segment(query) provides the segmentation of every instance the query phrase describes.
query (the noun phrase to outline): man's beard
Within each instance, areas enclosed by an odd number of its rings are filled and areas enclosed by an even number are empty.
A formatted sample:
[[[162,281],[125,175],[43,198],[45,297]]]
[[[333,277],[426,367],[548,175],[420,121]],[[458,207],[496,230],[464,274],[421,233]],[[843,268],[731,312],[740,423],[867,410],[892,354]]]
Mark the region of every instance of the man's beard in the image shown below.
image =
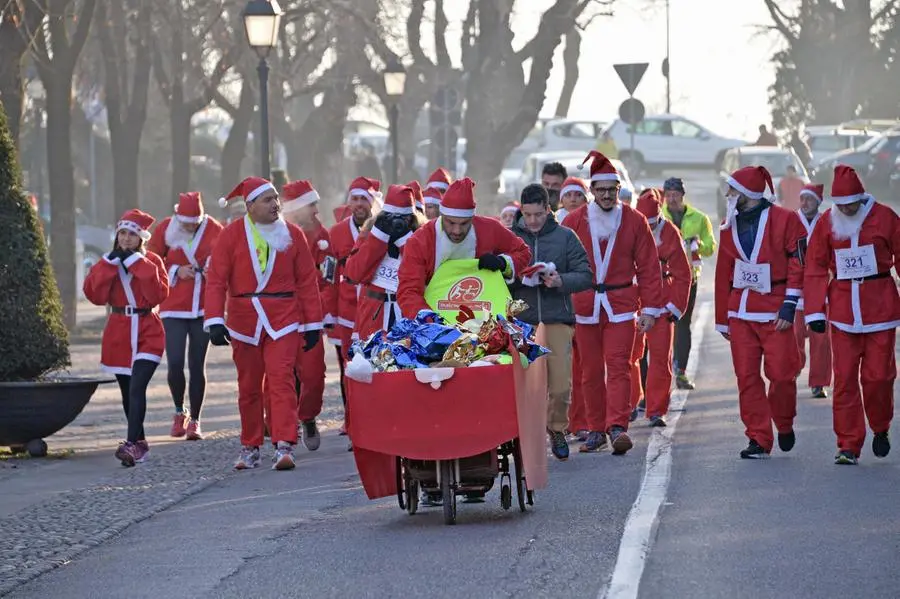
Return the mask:
[[[867,211],[861,206],[854,216],[849,216],[840,211],[837,205],[830,207],[833,237],[837,240],[843,240],[850,239],[853,235],[859,231],[866,215]]]
[[[616,210],[620,204],[616,204],[610,209],[604,209],[598,202],[592,202],[589,209],[589,219],[591,231],[598,236],[599,239],[607,239],[613,235],[617,230],[619,226],[621,217],[621,210]]]
[[[188,244],[194,237],[195,233],[187,230],[176,220],[173,219],[170,223],[165,232],[165,241],[167,246],[171,248],[186,248]]]
[[[724,220],[720,227],[720,230],[726,230],[731,227],[738,212],[738,208],[739,198],[730,198],[726,197],[726,215]]]
[[[277,220],[272,223],[266,224],[257,224],[255,225],[259,233],[271,248],[275,249],[278,252],[286,250],[291,245],[292,241],[290,231],[286,223],[283,218],[279,216]]]

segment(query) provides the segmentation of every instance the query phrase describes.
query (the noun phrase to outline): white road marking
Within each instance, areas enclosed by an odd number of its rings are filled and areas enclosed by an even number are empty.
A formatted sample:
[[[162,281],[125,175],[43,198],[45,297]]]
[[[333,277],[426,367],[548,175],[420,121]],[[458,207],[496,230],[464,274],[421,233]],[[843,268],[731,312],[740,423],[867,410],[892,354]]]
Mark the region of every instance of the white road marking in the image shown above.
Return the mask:
[[[627,518],[619,549],[617,560],[610,582],[600,590],[599,599],[637,599],[639,586],[655,533],[660,508],[666,499],[671,474],[673,435],[690,391],[675,389],[672,394],[667,428],[653,429],[646,456],[644,477],[636,499]],[[711,302],[707,301],[700,305],[692,324],[692,347],[686,374],[693,379],[697,369],[707,323],[711,309]]]

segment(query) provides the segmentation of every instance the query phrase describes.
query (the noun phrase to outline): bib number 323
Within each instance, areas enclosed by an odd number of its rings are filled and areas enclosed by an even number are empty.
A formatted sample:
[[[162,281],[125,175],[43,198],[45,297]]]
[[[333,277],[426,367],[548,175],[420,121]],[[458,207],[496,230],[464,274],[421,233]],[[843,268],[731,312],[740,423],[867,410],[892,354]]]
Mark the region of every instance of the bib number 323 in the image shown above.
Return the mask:
[[[750,289],[759,293],[767,294],[771,292],[770,264],[753,264],[736,259],[735,265],[733,283],[734,288],[741,289]]]
[[[877,274],[877,266],[875,257],[874,246],[870,244],[854,248],[835,249],[835,258],[837,274],[837,279],[842,280],[860,279]]]

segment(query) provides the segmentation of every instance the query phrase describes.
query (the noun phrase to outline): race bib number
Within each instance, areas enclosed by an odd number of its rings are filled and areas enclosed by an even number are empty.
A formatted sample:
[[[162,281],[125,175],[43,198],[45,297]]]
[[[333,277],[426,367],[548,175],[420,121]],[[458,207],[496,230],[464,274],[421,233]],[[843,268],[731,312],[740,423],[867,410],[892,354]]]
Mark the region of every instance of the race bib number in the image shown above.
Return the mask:
[[[874,249],[873,245],[870,244],[856,248],[835,249],[835,254],[837,275],[837,279],[842,280],[859,279],[875,275],[877,274],[877,266]]]
[[[384,289],[389,292],[397,292],[399,280],[398,276],[400,265],[400,258],[392,258],[389,256],[385,256],[379,265],[373,278],[372,283]]]
[[[753,264],[736,259],[734,271],[733,286],[738,289],[750,289],[759,293],[766,294],[771,292],[770,264]]]

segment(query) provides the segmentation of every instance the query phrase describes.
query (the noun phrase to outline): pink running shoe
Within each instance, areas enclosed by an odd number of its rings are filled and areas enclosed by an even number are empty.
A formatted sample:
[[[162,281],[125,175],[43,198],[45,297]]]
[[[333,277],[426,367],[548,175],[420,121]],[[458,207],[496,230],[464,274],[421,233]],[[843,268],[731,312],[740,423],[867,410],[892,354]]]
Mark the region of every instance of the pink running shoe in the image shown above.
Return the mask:
[[[138,460],[138,457],[143,455],[143,451],[135,444],[130,442],[126,442],[121,444],[115,453],[115,457],[120,460],[121,464],[126,467],[134,467]]]
[[[140,440],[135,443],[135,447],[136,447],[139,453],[138,457],[136,460],[137,463],[144,463],[149,456],[150,451],[148,442],[145,440]]]
[[[203,439],[202,433],[199,420],[190,419],[190,420],[187,426],[186,435],[186,440],[194,441]]]
[[[185,436],[186,432],[185,425],[189,417],[185,414],[180,412],[175,414],[174,413],[172,426],[170,432],[170,437],[179,438]]]

